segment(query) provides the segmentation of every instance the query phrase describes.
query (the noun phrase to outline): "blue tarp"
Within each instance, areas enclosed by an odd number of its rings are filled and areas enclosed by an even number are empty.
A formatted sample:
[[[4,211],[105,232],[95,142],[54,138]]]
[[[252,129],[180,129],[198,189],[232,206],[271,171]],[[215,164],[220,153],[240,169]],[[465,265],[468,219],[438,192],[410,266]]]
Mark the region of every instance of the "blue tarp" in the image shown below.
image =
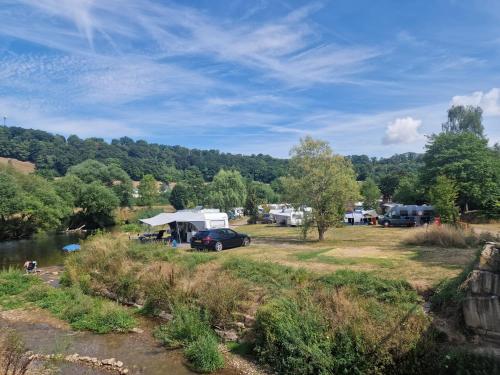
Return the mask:
[[[70,244],[65,246],[64,245],[63,250],[66,251],[71,252],[75,251],[80,250],[80,245],[78,244]]]

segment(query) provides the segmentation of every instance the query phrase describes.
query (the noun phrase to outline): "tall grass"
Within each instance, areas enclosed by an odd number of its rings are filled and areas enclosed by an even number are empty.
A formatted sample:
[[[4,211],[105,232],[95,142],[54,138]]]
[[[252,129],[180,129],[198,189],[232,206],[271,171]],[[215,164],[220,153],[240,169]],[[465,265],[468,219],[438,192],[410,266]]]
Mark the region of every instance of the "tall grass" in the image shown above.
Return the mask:
[[[491,238],[486,234],[478,235],[472,230],[463,228],[459,226],[447,225],[432,225],[427,227],[416,229],[409,237],[404,240],[404,244],[408,245],[425,246],[433,246],[445,248],[464,248],[478,246],[483,241],[490,239],[494,239],[495,235]]]
[[[155,337],[161,341],[167,348],[184,348],[185,355],[195,370],[202,372],[212,372],[224,367],[224,359],[218,348],[218,341],[209,324],[209,317],[204,311],[192,306],[184,305],[176,305],[173,309],[173,320],[168,323],[157,328],[155,332]]]
[[[114,303],[99,298],[87,296],[77,287],[57,289],[44,285],[39,285],[28,290],[26,294],[26,299],[40,307],[48,310],[58,317],[69,322],[74,329],[81,330],[89,330],[97,333],[124,332],[134,327],[136,322],[129,311],[122,307]]]
[[[40,307],[48,310],[56,316],[69,322],[74,329],[89,330],[100,333],[117,332],[127,331],[135,325],[135,320],[130,312],[124,308],[114,303],[98,298],[85,295],[78,287],[66,288],[54,288],[42,283],[40,279],[32,275],[26,275],[17,270],[0,271],[0,306],[6,307],[12,307],[8,298],[14,298],[17,302],[16,307],[20,307],[27,303],[33,303]]]

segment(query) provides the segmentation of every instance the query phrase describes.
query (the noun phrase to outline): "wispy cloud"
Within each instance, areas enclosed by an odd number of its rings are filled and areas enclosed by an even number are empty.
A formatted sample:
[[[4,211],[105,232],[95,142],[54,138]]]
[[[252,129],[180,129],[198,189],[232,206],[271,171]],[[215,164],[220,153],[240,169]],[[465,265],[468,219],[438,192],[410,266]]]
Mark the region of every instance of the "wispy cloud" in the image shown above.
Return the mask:
[[[500,116],[500,88],[492,88],[489,92],[478,91],[474,92],[470,95],[454,96],[451,102],[452,105],[467,105],[480,106],[483,110],[484,116]]]

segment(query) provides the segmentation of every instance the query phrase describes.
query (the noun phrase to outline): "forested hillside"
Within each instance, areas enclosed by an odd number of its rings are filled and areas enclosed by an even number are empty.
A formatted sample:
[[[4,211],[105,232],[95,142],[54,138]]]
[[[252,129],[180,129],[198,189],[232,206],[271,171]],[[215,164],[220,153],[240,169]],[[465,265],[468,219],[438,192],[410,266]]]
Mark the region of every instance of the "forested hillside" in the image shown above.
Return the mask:
[[[245,177],[254,180],[268,183],[285,174],[288,161],[260,154],[248,156],[223,153],[216,150],[199,150],[176,146],[159,145],[140,140],[135,141],[127,137],[112,140],[110,144],[99,138],[82,139],[74,135],[67,138],[40,130],[26,129],[18,127],[0,127],[0,156],[26,161],[34,162],[39,173],[48,176],[64,176],[69,167],[87,160],[92,159],[106,163],[113,161],[121,166],[133,180],[139,180],[146,174],[151,174],[157,179],[163,181],[174,181],[179,179],[179,172],[194,166],[200,170],[205,180],[210,181],[220,169],[232,169],[237,170]]]
[[[176,146],[159,145],[140,140],[135,141],[127,137],[112,140],[110,144],[99,138],[82,139],[73,135],[67,138],[43,131],[16,127],[0,127],[0,157],[12,158],[35,163],[39,174],[47,176],[64,176],[69,168],[91,158],[108,164],[112,161],[126,171],[133,180],[140,180],[145,174],[151,174],[159,181],[177,181],[183,179],[182,172],[191,167],[198,168],[206,181],[211,181],[220,169],[237,170],[245,177],[256,181],[268,183],[287,173],[288,161],[261,154],[248,156],[223,153],[216,150],[199,150]],[[392,181],[385,181],[390,193],[398,182],[397,178],[416,171],[421,165],[421,154],[408,153],[385,158],[371,158],[365,155],[354,155],[350,157],[356,172],[358,180],[364,180],[370,176],[383,185],[384,176],[392,176]]]

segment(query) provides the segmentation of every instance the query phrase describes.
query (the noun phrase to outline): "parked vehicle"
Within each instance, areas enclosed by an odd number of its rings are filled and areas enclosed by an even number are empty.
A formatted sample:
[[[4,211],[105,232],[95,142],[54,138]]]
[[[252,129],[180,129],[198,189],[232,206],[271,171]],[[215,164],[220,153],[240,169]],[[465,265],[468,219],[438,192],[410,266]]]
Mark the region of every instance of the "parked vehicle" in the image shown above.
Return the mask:
[[[252,242],[248,235],[235,232],[234,230],[226,228],[222,228],[220,229],[215,229],[199,231],[191,239],[191,248],[200,250],[209,249],[220,251],[225,249],[243,246],[247,246]]]
[[[270,214],[270,213],[266,213],[262,215],[262,220],[260,221],[264,224],[271,224],[275,222],[273,215]]]
[[[434,207],[427,205],[420,206],[416,205],[399,205],[391,208],[387,214],[378,217],[379,224],[386,227],[393,226],[414,226],[432,222],[435,215]]]

